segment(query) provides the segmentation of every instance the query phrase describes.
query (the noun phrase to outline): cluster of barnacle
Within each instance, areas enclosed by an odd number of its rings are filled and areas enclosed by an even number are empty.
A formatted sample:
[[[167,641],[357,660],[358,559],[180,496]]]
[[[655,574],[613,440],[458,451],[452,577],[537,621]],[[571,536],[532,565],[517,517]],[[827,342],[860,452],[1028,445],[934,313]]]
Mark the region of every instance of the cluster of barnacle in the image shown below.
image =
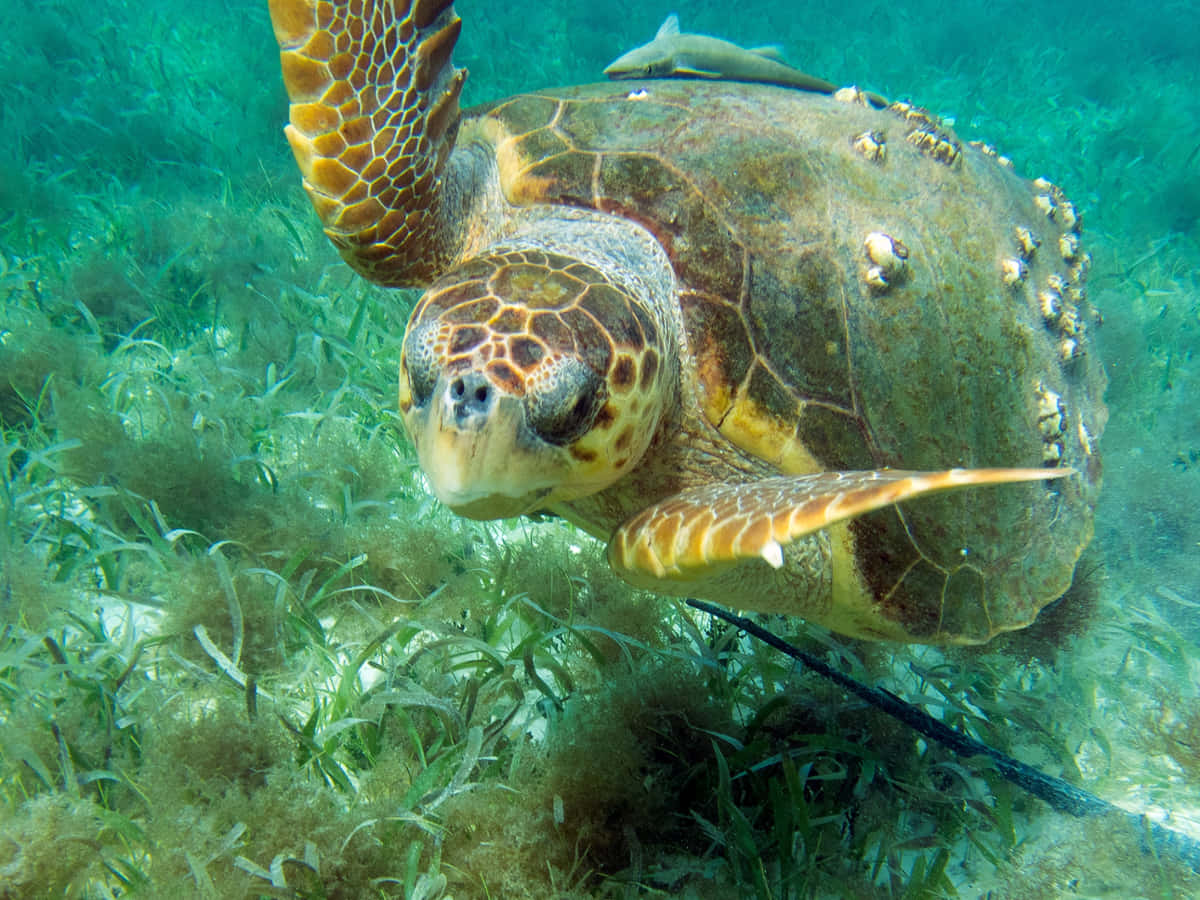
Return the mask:
[[[1057,239],[1056,248],[1068,271],[1067,277],[1054,273],[1049,274],[1036,294],[1038,308],[1045,325],[1057,334],[1059,359],[1065,364],[1073,362],[1083,355],[1082,344],[1084,325],[1080,312],[1085,296],[1083,284],[1090,264],[1090,256],[1081,249],[1079,232],[1083,224],[1079,213],[1058,187],[1043,177],[1033,181],[1035,207],[1063,229]],[[1013,232],[1018,254],[1001,259],[1001,279],[1007,286],[1018,287],[1026,281],[1031,263],[1041,244],[1033,230],[1025,226],[1016,226]]]
[[[969,145],[978,150],[986,157],[994,160],[1002,166],[1010,170],[1014,169],[1014,165],[1012,161],[1008,156],[998,153],[994,146],[988,143],[981,141],[974,140],[968,142]]]
[[[952,165],[961,157],[961,145],[943,132],[930,131],[923,129],[916,129],[908,133],[906,139],[932,158],[947,165]]]
[[[1047,465],[1057,465],[1063,455],[1063,438],[1066,426],[1066,409],[1060,395],[1047,387],[1044,383],[1039,382],[1036,389],[1038,405],[1037,423],[1043,442],[1043,462]]]
[[[871,130],[860,133],[851,138],[851,144],[853,149],[869,161],[881,164],[886,160],[887,143],[885,134],[878,130]]]
[[[907,272],[908,249],[901,241],[883,232],[874,231],[869,233],[864,240],[864,251],[868,264],[863,278],[870,289],[881,292],[885,291],[893,284],[903,279]]]
[[[906,101],[896,101],[887,108],[902,118],[911,128],[906,136],[906,140],[914,145],[922,152],[939,162],[952,166],[961,159],[962,148],[960,143],[944,126],[940,119],[925,108],[914,105]]]
[[[1056,466],[1061,462],[1064,452],[1064,441],[1067,425],[1067,410],[1061,396],[1040,381],[1035,388],[1038,406],[1037,422],[1043,443],[1043,463],[1048,466]],[[1081,419],[1077,422],[1077,435],[1081,446],[1085,454],[1090,457],[1094,452],[1094,437]]]
[[[1035,205],[1052,221],[1056,222],[1067,232],[1077,232],[1082,226],[1081,219],[1072,203],[1065,196],[1059,187],[1044,178],[1040,177],[1033,181],[1033,186],[1037,192],[1034,199]]]
[[[1001,274],[1002,280],[1006,286],[1013,287],[1024,283],[1028,273],[1028,267],[1024,259],[1013,257],[1005,257],[1001,262]]]
[[[1071,365],[1083,356],[1084,324],[1081,311],[1086,299],[1084,285],[1091,257],[1081,249],[1080,232],[1083,221],[1074,206],[1057,186],[1043,177],[1032,181],[1034,206],[1061,229],[1053,245],[1067,270],[1066,276],[1052,271],[1036,289],[1037,308],[1044,324],[1056,336],[1058,357],[1063,365]],[[1058,465],[1063,458],[1067,416],[1065,405],[1059,394],[1040,382],[1035,387],[1037,403],[1037,423],[1043,444],[1043,462],[1050,466]],[[1043,243],[1029,226],[1018,225],[1012,230],[1017,253],[1001,260],[1001,278],[1008,286],[1019,287],[1025,283],[1036,255]],[[1081,419],[1077,427],[1078,438],[1085,455],[1093,454],[1093,437]]]
[[[1070,362],[1082,354],[1079,344],[1084,329],[1078,305],[1084,298],[1082,288],[1056,274],[1047,276],[1045,287],[1038,292],[1037,297],[1040,312],[1047,327],[1055,329],[1060,337],[1059,350],[1063,362]]]

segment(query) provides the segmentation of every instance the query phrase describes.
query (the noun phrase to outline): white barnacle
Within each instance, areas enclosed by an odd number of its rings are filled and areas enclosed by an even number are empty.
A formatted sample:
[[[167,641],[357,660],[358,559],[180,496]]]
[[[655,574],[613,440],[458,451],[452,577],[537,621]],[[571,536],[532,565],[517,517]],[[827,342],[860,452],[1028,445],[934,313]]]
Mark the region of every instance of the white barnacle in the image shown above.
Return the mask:
[[[886,137],[881,131],[873,130],[860,133],[853,137],[851,142],[853,149],[869,161],[881,163],[886,159]]]
[[[1067,336],[1079,336],[1083,331],[1083,323],[1080,317],[1078,308],[1072,304],[1066,303],[1063,307],[1062,311],[1058,320],[1058,326],[1061,333]]]
[[[1058,244],[1060,253],[1064,261],[1069,263],[1074,261],[1079,255],[1080,245],[1079,236],[1069,231],[1059,236]]]
[[[958,161],[961,155],[961,149],[957,142],[943,138],[939,138],[934,145],[930,153],[933,158],[938,161],[948,165],[952,165]]]
[[[864,276],[864,280],[871,289],[878,291],[884,291],[888,289],[890,285],[887,275],[881,266],[873,265],[866,269]]]
[[[941,120],[923,108],[913,107],[903,113],[906,122],[913,126],[906,136],[907,141],[917,147],[920,151],[941,163],[952,166],[960,160],[962,152],[962,146],[953,136],[944,129]]]
[[[869,99],[865,93],[856,86],[853,85],[840,88],[833,92],[832,97],[835,101],[860,105],[865,106],[871,106]]]
[[[1060,197],[1058,201],[1058,220],[1062,227],[1068,232],[1076,232],[1081,223],[1079,216],[1073,203],[1064,197]]]
[[[1027,268],[1025,262],[1016,257],[1006,257],[1001,260],[1001,275],[1003,283],[1007,286],[1014,287],[1024,282],[1027,274]]]
[[[1034,196],[1034,203],[1037,208],[1047,216],[1050,220],[1055,218],[1057,208],[1054,199],[1048,194],[1044,193],[1040,193]]]
[[[639,88],[629,92],[626,96],[626,99],[636,101],[644,100],[649,98],[649,91],[644,88]]]
[[[1064,433],[1066,412],[1060,395],[1039,383],[1037,392],[1038,406],[1038,424],[1039,430],[1045,439],[1052,440],[1059,438]]]
[[[1031,260],[1037,249],[1040,245],[1040,241],[1034,234],[1030,228],[1023,226],[1015,226],[1014,232],[1021,256],[1026,261]]]
[[[1062,311],[1062,297],[1059,292],[1048,287],[1038,293],[1039,308],[1044,321],[1048,325],[1054,325],[1058,320]]]
[[[881,269],[886,276],[894,277],[904,270],[909,254],[908,249],[902,242],[883,232],[875,231],[869,233],[864,240],[864,249],[867,257],[873,264]]]
[[[1059,355],[1060,359],[1064,364],[1072,362],[1078,359],[1083,355],[1083,351],[1079,341],[1072,337],[1065,337],[1060,342],[1058,346]]]
[[[931,133],[938,132],[942,127],[942,120],[924,107],[910,105],[902,114],[907,122],[914,123],[917,129]]]

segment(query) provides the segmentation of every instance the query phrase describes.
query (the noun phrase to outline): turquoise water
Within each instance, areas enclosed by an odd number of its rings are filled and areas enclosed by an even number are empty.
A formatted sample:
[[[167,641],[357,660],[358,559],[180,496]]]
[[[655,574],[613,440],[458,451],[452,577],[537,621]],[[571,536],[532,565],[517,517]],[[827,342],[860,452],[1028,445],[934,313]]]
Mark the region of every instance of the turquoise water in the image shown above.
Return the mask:
[[[0,418],[7,455],[0,536],[0,896],[384,896],[1159,897],[1200,895],[1200,879],[1168,854],[1146,854],[1123,823],[1063,817],[975,763],[938,751],[755,644],[691,621],[676,604],[632,593],[608,573],[600,548],[555,521],[483,526],[455,519],[429,498],[396,419],[394,378],[410,296],[371,289],[343,265],[318,230],[281,132],[288,111],[264,6],[55,2],[0,13]],[[1049,176],[1081,209],[1093,265],[1088,292],[1105,319],[1094,348],[1108,374],[1105,485],[1082,587],[1047,621],[981,650],[948,652],[845,642],[794,621],[768,623],[817,653],[1036,767],[1200,840],[1200,627],[1200,420],[1195,352],[1200,334],[1200,9],[1194,5],[848,4],[745,3],[615,9],[600,3],[495,8],[466,2],[456,62],[470,71],[464,102],[483,103],[522,89],[594,81],[616,54],[648,39],[670,11],[689,29],[749,45],[776,44],[805,72],[917,102],[951,121],[962,139],[991,141],[1026,177]]]

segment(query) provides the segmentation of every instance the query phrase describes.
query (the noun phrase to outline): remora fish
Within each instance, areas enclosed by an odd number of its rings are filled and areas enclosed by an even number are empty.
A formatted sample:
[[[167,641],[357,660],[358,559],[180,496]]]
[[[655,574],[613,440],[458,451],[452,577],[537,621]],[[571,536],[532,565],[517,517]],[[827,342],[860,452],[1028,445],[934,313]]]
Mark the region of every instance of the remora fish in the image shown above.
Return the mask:
[[[824,93],[832,93],[838,88],[834,84],[807,74],[783,62],[780,52],[776,47],[745,48],[712,36],[680,32],[678,15],[672,14],[663,22],[653,40],[622,55],[605,68],[605,74],[612,80],[640,78],[678,77],[704,78],[768,83]],[[886,101],[877,95],[867,94],[873,104],[886,106]]]

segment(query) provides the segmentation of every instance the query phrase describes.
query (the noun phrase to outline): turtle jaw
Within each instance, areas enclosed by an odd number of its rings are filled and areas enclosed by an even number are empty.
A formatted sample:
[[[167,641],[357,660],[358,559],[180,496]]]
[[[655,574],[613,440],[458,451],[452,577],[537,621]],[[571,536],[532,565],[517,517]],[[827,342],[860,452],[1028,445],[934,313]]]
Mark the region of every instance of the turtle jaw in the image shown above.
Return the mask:
[[[470,374],[451,378],[443,373],[428,403],[410,408],[403,420],[417,451],[420,466],[428,478],[434,494],[456,514],[473,519],[492,519],[514,517],[540,508],[566,475],[554,449],[529,435],[521,398],[500,391],[481,377]]]

